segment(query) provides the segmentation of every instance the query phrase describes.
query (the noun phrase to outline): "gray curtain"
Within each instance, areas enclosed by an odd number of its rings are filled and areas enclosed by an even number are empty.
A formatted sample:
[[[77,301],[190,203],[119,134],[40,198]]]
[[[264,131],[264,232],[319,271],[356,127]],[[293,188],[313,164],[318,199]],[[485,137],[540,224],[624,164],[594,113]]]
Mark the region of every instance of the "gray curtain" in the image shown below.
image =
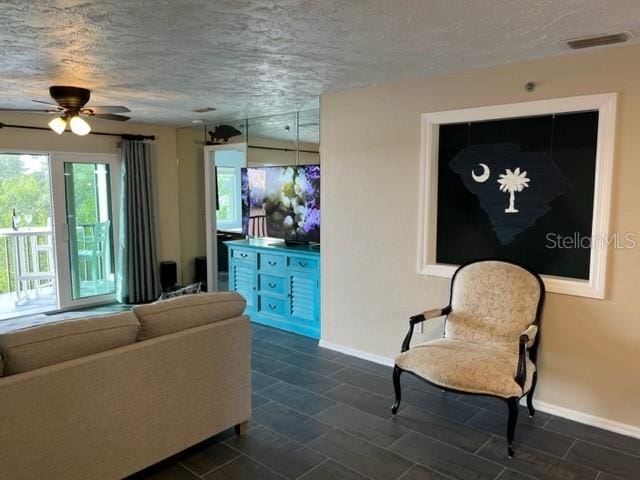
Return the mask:
[[[117,278],[117,300],[123,303],[142,303],[157,299],[160,293],[160,287],[157,268],[156,245],[151,174],[151,164],[150,145],[141,141],[122,140],[121,149],[121,201],[119,247]]]

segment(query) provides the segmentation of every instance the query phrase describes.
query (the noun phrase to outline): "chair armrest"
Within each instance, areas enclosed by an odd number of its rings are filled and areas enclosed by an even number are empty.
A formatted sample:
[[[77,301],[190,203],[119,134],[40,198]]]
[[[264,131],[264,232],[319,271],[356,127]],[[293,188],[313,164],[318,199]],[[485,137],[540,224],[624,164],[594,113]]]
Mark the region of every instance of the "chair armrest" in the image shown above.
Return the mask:
[[[526,380],[526,353],[535,343],[538,331],[538,327],[535,325],[531,325],[519,336],[519,356],[515,380],[523,390]]]
[[[409,330],[402,344],[401,353],[409,350],[414,328],[415,325],[423,322],[427,320],[439,317],[445,315],[449,314],[451,311],[451,305],[441,309],[434,309],[428,310],[419,314],[411,316],[409,322]]]
[[[441,316],[446,315],[451,312],[451,308],[452,307],[448,306],[444,308],[431,309],[410,317],[410,326],[418,324],[430,319],[436,318]]]
[[[526,342],[526,350],[530,349],[533,345],[535,343],[538,331],[538,327],[535,325],[531,325],[523,332],[522,332],[521,336],[525,336],[527,337]]]

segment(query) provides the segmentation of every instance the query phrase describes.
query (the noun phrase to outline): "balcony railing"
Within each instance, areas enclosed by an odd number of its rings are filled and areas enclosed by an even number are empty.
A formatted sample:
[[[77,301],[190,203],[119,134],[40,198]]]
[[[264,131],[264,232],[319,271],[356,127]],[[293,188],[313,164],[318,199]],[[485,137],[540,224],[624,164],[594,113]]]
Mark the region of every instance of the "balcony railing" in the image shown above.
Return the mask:
[[[0,319],[25,314],[54,309],[56,305],[55,286],[54,254],[51,231],[51,227],[29,227],[16,230],[5,228],[0,229]]]

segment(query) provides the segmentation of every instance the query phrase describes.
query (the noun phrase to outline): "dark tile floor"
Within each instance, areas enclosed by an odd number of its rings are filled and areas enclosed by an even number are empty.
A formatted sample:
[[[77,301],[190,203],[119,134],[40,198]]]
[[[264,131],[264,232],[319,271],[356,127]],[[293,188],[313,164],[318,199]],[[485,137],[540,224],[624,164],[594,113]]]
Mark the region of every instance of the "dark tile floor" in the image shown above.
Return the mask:
[[[516,455],[512,460],[506,457],[505,424],[506,406],[499,400],[444,393],[408,375],[403,376],[403,401],[397,417],[390,414],[392,399],[391,369],[319,347],[317,341],[255,324],[252,328],[253,414],[246,436],[238,437],[230,430],[136,475],[130,480],[236,480],[241,479],[360,480],[489,479],[510,480],[543,479],[640,479],[640,441],[539,412],[531,419],[523,408],[516,434]]]

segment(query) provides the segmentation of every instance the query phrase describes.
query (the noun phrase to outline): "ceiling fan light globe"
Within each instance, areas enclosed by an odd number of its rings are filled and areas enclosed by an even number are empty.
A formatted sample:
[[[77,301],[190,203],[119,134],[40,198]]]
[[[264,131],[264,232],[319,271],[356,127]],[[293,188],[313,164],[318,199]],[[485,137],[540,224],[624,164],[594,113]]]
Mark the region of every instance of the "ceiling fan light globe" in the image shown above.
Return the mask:
[[[85,120],[78,116],[71,117],[69,124],[71,129],[73,133],[79,136],[84,136],[91,132],[91,128],[89,124]]]
[[[60,135],[65,131],[67,124],[67,123],[66,119],[60,116],[56,117],[48,123],[48,125],[53,131],[59,135]]]

